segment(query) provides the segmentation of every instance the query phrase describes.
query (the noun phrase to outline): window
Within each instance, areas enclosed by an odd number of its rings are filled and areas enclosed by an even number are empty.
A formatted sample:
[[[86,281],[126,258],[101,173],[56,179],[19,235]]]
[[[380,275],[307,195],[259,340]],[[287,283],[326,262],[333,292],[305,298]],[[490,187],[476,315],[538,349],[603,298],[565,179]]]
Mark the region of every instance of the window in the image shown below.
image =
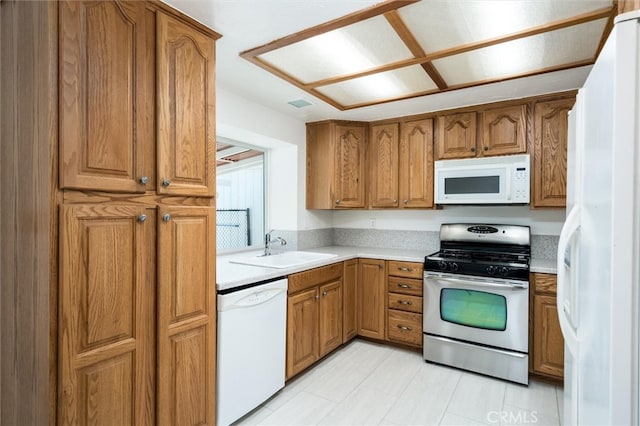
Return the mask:
[[[254,246],[261,246],[265,232],[264,196],[265,180],[265,152],[255,147],[219,137],[216,145],[217,155],[217,195],[216,206],[217,212],[216,235],[218,252],[231,251]]]

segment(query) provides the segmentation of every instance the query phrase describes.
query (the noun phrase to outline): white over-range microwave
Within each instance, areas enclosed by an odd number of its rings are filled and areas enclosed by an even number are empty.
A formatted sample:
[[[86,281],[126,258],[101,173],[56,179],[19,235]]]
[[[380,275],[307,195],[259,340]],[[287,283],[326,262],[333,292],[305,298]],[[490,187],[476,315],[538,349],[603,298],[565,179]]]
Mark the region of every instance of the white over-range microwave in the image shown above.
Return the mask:
[[[517,155],[454,160],[441,160],[435,162],[435,184],[434,191],[436,204],[527,204],[530,200],[530,155]]]

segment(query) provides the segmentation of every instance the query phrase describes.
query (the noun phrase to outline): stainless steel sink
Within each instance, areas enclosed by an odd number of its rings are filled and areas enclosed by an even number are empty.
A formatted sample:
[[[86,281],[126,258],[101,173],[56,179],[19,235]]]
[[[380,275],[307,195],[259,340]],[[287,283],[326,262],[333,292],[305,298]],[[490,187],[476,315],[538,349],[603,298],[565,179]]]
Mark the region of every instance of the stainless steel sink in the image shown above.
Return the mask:
[[[298,251],[290,251],[266,256],[262,255],[233,259],[229,262],[240,264],[280,269],[298,266],[338,256],[336,254]]]

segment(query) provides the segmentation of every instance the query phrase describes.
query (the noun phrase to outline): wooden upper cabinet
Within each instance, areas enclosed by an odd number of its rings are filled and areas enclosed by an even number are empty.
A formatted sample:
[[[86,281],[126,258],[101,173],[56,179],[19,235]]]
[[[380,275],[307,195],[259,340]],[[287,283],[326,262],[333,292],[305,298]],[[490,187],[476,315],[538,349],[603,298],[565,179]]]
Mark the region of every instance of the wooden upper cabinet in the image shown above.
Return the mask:
[[[148,47],[146,10],[144,2],[86,1],[64,1],[59,6],[60,31],[59,68],[60,107],[59,112],[60,156],[60,188],[90,189],[119,192],[143,192],[153,184],[153,159],[145,158],[145,146],[154,143],[153,121],[154,111],[153,88],[147,83],[153,80],[153,58],[145,53],[149,51]]]
[[[158,292],[157,314],[158,364],[157,404],[160,423],[175,425],[215,425],[215,355],[216,317],[215,262],[211,261],[215,256],[215,209],[211,207],[160,207],[158,214],[158,244],[157,248]]]
[[[438,116],[437,160],[445,159],[475,157],[476,155],[477,124],[476,111]]]
[[[482,138],[480,155],[489,156],[511,154],[519,154],[527,152],[527,105],[515,105],[488,109],[482,112]]]
[[[306,208],[311,209],[365,208],[365,153],[367,141],[367,123],[333,121],[307,123],[307,129]]]
[[[575,103],[575,98],[570,98],[536,103],[534,107],[534,136],[532,166],[532,186],[531,207],[554,207],[563,208],[566,204],[567,160],[568,120],[568,113]]]
[[[434,176],[433,169],[434,165],[433,142],[433,118],[402,123],[400,134],[399,175],[401,206],[405,208],[433,208],[433,200]]]
[[[399,196],[399,127],[398,123],[389,123],[391,124],[375,125],[371,127],[369,146],[369,168],[370,172],[369,189],[369,203],[372,208],[388,207],[397,207]]]
[[[158,138],[157,163],[158,192],[164,194],[202,196],[215,196],[215,40],[209,36],[158,10],[157,15],[157,57]]]
[[[63,205],[60,211],[59,325],[58,424],[155,424],[155,269],[153,263],[155,256],[155,210],[139,206],[105,205]]]

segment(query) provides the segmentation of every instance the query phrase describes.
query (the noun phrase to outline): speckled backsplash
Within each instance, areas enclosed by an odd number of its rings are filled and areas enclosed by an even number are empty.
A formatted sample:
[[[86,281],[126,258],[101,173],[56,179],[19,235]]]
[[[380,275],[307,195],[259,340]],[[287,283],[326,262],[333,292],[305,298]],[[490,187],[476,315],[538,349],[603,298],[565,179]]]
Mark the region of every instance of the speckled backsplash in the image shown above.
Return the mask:
[[[326,229],[291,231],[281,231],[277,230],[271,235],[284,237],[287,241],[287,245],[282,249],[289,250],[303,250],[334,245],[339,246],[374,247],[423,251],[425,255],[437,251],[439,247],[439,233],[435,231],[409,231],[349,228],[326,228]],[[557,248],[559,237],[554,235],[532,235],[532,258],[555,260],[557,256]]]

